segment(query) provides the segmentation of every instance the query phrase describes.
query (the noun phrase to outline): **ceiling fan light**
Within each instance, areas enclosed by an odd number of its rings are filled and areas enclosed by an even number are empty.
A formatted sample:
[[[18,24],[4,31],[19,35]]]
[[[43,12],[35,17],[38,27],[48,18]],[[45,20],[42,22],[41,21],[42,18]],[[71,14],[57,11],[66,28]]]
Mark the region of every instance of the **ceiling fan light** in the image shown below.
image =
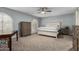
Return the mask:
[[[42,11],[41,14],[46,14],[46,12],[44,11]]]
[[[44,7],[42,7],[37,10],[40,14],[45,14],[45,15],[50,12],[52,11],[48,9],[50,8]]]

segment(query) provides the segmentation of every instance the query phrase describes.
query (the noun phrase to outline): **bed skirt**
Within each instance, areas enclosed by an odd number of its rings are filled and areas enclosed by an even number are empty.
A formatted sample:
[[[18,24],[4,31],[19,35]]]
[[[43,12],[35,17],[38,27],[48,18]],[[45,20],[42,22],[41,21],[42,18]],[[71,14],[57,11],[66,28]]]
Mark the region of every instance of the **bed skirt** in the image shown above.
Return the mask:
[[[58,32],[54,32],[46,31],[38,31],[37,34],[40,34],[49,36],[53,36],[57,38]]]

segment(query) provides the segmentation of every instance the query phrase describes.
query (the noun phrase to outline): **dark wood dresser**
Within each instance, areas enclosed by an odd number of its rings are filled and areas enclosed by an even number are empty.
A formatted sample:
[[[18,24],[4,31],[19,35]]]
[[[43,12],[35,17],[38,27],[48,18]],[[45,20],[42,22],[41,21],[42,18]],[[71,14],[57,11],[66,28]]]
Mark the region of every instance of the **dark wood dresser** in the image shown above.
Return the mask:
[[[73,26],[73,50],[78,51],[79,51],[79,26]]]
[[[31,22],[21,22],[19,23],[20,35],[21,37],[30,35],[31,33]]]

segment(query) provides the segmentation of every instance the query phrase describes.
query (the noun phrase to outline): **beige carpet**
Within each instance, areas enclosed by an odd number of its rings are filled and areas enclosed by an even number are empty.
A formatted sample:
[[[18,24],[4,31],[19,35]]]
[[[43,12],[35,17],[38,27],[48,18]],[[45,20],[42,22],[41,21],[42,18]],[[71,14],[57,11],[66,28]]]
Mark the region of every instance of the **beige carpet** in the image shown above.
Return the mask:
[[[67,51],[72,48],[72,40],[71,36],[65,36],[62,38],[57,39],[52,37],[48,37],[35,34],[30,36],[24,37],[19,38],[19,41],[16,41],[14,38],[12,41],[12,50],[15,51]],[[5,50],[4,48],[3,50]]]

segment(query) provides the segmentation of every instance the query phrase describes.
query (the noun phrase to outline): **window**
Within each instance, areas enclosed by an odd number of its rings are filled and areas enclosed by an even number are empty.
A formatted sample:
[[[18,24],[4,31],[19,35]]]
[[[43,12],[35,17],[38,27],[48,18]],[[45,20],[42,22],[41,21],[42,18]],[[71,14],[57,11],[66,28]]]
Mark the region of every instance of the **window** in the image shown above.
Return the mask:
[[[9,34],[13,32],[13,25],[12,18],[8,15],[4,13],[0,12],[0,35]]]

